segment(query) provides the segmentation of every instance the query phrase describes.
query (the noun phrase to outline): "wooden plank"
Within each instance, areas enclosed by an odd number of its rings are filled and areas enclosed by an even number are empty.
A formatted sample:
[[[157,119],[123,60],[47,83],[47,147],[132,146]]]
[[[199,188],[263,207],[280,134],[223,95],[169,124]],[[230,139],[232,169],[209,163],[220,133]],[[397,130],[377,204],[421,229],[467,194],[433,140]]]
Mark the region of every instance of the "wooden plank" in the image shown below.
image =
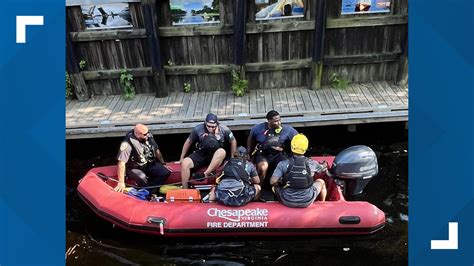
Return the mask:
[[[312,108],[312,104],[311,104],[309,99],[304,99],[303,95],[302,94],[302,89],[294,89],[293,91],[296,103],[297,110],[300,111],[304,111],[311,110]]]
[[[225,92],[221,91],[218,91],[218,106],[217,113],[215,113],[219,116],[224,116],[225,114],[226,101],[226,97]]]
[[[315,26],[315,21],[280,21],[277,23],[247,23],[247,28],[246,33],[249,34],[272,33],[280,32],[299,31],[306,31],[313,30]]]
[[[366,98],[370,105],[371,106],[376,107],[380,105],[380,104],[364,84],[359,83],[359,84],[356,85],[358,89],[360,89],[363,94]]]
[[[357,84],[349,84],[348,86],[352,89],[359,100],[361,104],[363,107],[367,107],[371,106],[371,104],[365,95],[362,91]]]
[[[141,112],[137,115],[137,119],[141,120],[145,120],[149,118],[148,115],[149,111],[150,111],[154,101],[156,97],[153,95],[147,95],[146,98],[146,100],[144,104]]]
[[[407,95],[404,90],[400,87],[394,84],[390,83],[388,83],[389,85],[395,93],[402,101],[404,104],[408,104],[408,99]]]
[[[98,99],[92,107],[93,110],[91,115],[88,117],[88,121],[94,121],[103,120],[105,117],[106,108],[109,103],[110,103],[111,97],[105,96],[100,96],[102,97],[98,97]]]
[[[363,83],[362,86],[366,86],[370,92],[379,104],[379,105],[386,106],[390,106],[391,100],[389,99],[385,99],[388,97],[384,97],[384,96],[381,91],[380,92],[377,88],[376,89],[372,83]]]
[[[191,65],[177,66],[164,66],[165,71],[167,75],[193,75],[216,74],[225,74],[229,73],[234,69],[234,65],[192,65],[193,63],[196,64],[198,63],[195,57],[196,56],[192,56]],[[194,55],[194,52],[190,53]]]
[[[172,92],[166,97],[161,99],[163,100],[160,102],[159,111],[157,115],[157,117],[159,120],[163,120],[168,119],[172,112],[172,105],[177,96],[177,92]]]
[[[292,112],[297,112],[298,110],[295,97],[292,89],[285,89],[284,91],[286,95],[289,108],[289,111]]]
[[[281,107],[281,113],[288,113],[290,110],[288,101],[286,97],[286,93],[282,90],[278,90],[278,93],[280,97]]]
[[[247,114],[247,115],[251,112],[250,109],[250,96],[251,92],[246,94],[242,97],[241,102],[241,113],[243,114]]]
[[[232,115],[234,110],[234,106],[238,98],[240,99],[241,97],[237,97],[233,95],[233,93],[229,91],[225,91],[224,93],[225,93],[226,102],[225,109],[225,115]]]
[[[324,58],[324,65],[327,66],[345,65],[358,64],[383,63],[381,62],[391,62],[400,60],[400,52],[384,52],[382,53],[365,54],[359,55],[348,55],[326,56]]]
[[[205,97],[204,106],[203,104],[202,114],[200,115],[204,116],[211,112],[212,112],[211,109],[213,102],[213,97],[214,93],[212,92],[206,92]]]
[[[187,112],[184,114],[180,116],[183,116],[185,118],[193,117],[196,110],[198,101],[198,97],[199,93],[197,92],[193,92],[189,101],[189,106],[188,104]]]
[[[227,35],[233,34],[233,29],[232,25],[220,26],[210,26],[206,25],[206,26],[195,25],[193,26],[183,26],[175,27],[177,26],[167,27],[159,27],[160,37],[174,37],[197,36],[208,35],[212,36]]]
[[[211,97],[211,100],[209,101],[210,107],[210,112],[216,114],[217,114],[219,108],[218,103],[219,105],[219,92],[215,91],[214,91],[210,93],[209,97]],[[206,115],[206,113],[203,113],[203,115]]]
[[[344,88],[346,89],[339,89],[338,91],[346,108],[351,108],[355,107],[355,104],[349,95],[348,92],[349,87]]]
[[[178,118],[181,119],[186,119],[188,111],[189,112],[194,112],[195,104],[196,97],[194,97],[194,103],[191,103],[191,99],[192,99],[194,94],[198,94],[196,93],[184,93],[184,94],[181,104],[182,102],[182,104],[179,111]],[[189,110],[193,109],[192,110],[192,111]]]
[[[196,106],[193,114],[187,116],[190,117],[202,116],[204,103],[206,98],[206,93],[208,92],[202,91],[198,92],[197,93],[197,97]]]
[[[319,99],[315,91],[313,90],[306,90],[306,91],[315,111],[321,111],[323,109]]]
[[[304,105],[305,111],[310,111],[315,110],[315,108],[311,100],[311,98],[307,89],[299,89],[298,91],[302,100]]]
[[[71,32],[69,33],[73,42],[87,42],[107,40],[135,39],[146,38],[146,29],[124,29],[122,30],[115,30],[97,31],[93,31]]]
[[[256,89],[257,103],[257,112],[258,114],[263,113],[265,113],[266,108],[265,105],[265,94],[263,89],[258,89],[257,91]]]
[[[160,102],[163,99],[167,99],[165,98],[161,98],[153,97],[153,100],[150,106],[150,107],[144,115],[145,116],[147,120],[157,120],[157,114],[159,114]]]
[[[272,91],[271,89],[267,89],[263,90],[260,90],[263,92],[265,100],[265,107],[263,111],[265,114],[271,110],[274,110],[274,105]]]
[[[172,110],[171,114],[167,117],[165,118],[170,119],[175,119],[179,116],[181,108],[185,107],[184,106],[184,98],[187,93],[181,92],[176,92],[176,99],[175,97],[171,105],[172,109]]]
[[[329,102],[325,95],[324,91],[321,89],[319,89],[315,91],[316,95],[319,100],[320,104],[322,108],[322,110],[327,110],[331,108],[329,104]],[[314,101],[313,102],[314,104]]]
[[[347,107],[344,102],[339,92],[339,89],[329,88],[328,89],[331,93],[333,96],[336,103],[339,109],[340,108],[345,108]]]
[[[273,71],[279,71],[295,69],[310,68],[311,66],[311,59],[299,59],[295,60],[277,61],[269,62],[249,63],[245,64],[245,68],[246,72],[250,72]]]
[[[340,108],[339,107],[336,101],[329,88],[326,87],[326,88],[321,89],[321,90],[326,98],[328,102],[329,106],[329,108],[334,109]]]
[[[384,26],[391,25],[408,24],[408,15],[386,15],[384,16],[368,16],[352,17],[354,16],[339,18],[328,18],[326,24],[326,29],[346,28],[355,27],[363,27]]]
[[[140,105],[139,105],[145,97],[142,97],[142,95],[136,95],[131,101],[131,103],[129,107],[126,112],[126,117],[125,115],[124,119],[133,120],[137,114],[141,111]]]
[[[350,84],[349,83],[345,91],[346,94],[349,98],[352,105],[350,108],[358,108],[363,107],[363,106],[357,95]],[[345,97],[343,94],[343,98]],[[347,104],[346,105],[347,107]]]
[[[249,94],[249,114],[254,114],[258,113],[257,107],[260,103],[259,104],[260,99],[257,94],[257,90],[251,90]]]
[[[398,96],[396,93],[386,81],[381,81],[380,84],[380,86],[384,87],[384,88],[391,97],[395,104],[398,105],[402,105],[404,104],[403,100],[399,97]]]
[[[387,90],[384,86],[382,86],[380,82],[375,81],[374,83],[374,81],[370,83],[373,85],[382,96],[387,103],[388,104],[391,106],[392,105],[397,105],[396,101],[395,103],[396,98],[394,94],[392,96],[391,91]]]
[[[104,70],[84,71],[82,72],[85,80],[90,81],[96,80],[111,79],[119,79],[122,71],[124,69],[112,69],[110,70]],[[134,68],[126,69],[135,77],[143,77],[150,76],[152,75],[152,71],[151,67],[143,67],[141,68]]]

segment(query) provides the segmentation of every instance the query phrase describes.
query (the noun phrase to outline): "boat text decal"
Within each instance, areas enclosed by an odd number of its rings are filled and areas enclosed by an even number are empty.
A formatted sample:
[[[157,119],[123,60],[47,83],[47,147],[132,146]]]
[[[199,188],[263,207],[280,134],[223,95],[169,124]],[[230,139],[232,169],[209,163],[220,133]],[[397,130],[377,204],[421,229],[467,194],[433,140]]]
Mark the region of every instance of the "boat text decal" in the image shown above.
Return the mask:
[[[211,208],[207,210],[207,215],[210,217],[216,217],[226,220],[224,221],[207,221],[207,228],[223,228],[256,227],[268,227],[268,210],[259,208],[251,209],[225,209]]]

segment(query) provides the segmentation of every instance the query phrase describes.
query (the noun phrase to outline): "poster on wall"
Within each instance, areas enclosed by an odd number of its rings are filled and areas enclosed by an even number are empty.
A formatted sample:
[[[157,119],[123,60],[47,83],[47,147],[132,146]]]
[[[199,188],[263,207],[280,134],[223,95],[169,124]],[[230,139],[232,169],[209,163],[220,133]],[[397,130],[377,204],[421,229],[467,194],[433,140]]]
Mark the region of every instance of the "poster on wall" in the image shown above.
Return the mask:
[[[220,22],[219,15],[219,1],[217,0],[170,0],[170,8],[172,16],[172,24],[175,25],[203,24],[212,24]]]
[[[128,3],[115,3],[111,4],[103,4],[85,5],[81,5],[82,13],[85,23],[87,30],[114,29],[121,28],[129,28],[133,27],[131,21],[131,17]]]
[[[304,4],[303,0],[255,0],[256,13],[255,18],[257,20],[264,20],[279,19],[304,17]]]
[[[343,15],[353,14],[374,13],[385,13],[390,12],[391,0],[342,0],[342,4],[341,13]]]

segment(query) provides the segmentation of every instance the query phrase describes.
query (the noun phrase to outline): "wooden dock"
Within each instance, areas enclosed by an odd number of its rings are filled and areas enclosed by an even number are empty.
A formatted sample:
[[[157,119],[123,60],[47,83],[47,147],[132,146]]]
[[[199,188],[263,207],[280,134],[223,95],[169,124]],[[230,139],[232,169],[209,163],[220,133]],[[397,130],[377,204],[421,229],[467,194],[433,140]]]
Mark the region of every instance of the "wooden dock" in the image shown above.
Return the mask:
[[[122,136],[137,123],[145,123],[153,134],[189,133],[194,126],[202,122],[206,114],[210,112],[217,114],[220,121],[228,126],[233,130],[246,130],[258,123],[265,121],[265,116],[268,111],[273,109],[278,111],[281,115],[284,123],[297,127],[348,124],[346,125],[380,122],[408,121],[408,86],[398,86],[390,82],[382,82],[352,83],[344,89],[336,89],[328,87],[315,91],[304,88],[280,89],[260,89],[254,90],[242,97],[236,97],[229,91],[215,91],[187,93],[179,92],[170,93],[168,97],[158,98],[151,94],[139,94],[133,100],[125,101],[121,95],[100,96],[84,102],[69,99],[66,103],[66,139],[114,137]]]

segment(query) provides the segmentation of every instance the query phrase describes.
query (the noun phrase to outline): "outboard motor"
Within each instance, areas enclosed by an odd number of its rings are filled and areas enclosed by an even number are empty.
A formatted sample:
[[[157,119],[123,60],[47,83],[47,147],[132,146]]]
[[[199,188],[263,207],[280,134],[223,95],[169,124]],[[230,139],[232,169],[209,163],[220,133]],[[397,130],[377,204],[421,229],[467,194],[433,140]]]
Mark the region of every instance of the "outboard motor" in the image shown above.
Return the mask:
[[[337,183],[341,185],[346,196],[354,196],[362,193],[367,184],[370,182],[371,178],[378,174],[378,165],[376,156],[373,150],[367,146],[357,145],[348,148],[339,153],[335,158],[332,167],[331,172]]]

